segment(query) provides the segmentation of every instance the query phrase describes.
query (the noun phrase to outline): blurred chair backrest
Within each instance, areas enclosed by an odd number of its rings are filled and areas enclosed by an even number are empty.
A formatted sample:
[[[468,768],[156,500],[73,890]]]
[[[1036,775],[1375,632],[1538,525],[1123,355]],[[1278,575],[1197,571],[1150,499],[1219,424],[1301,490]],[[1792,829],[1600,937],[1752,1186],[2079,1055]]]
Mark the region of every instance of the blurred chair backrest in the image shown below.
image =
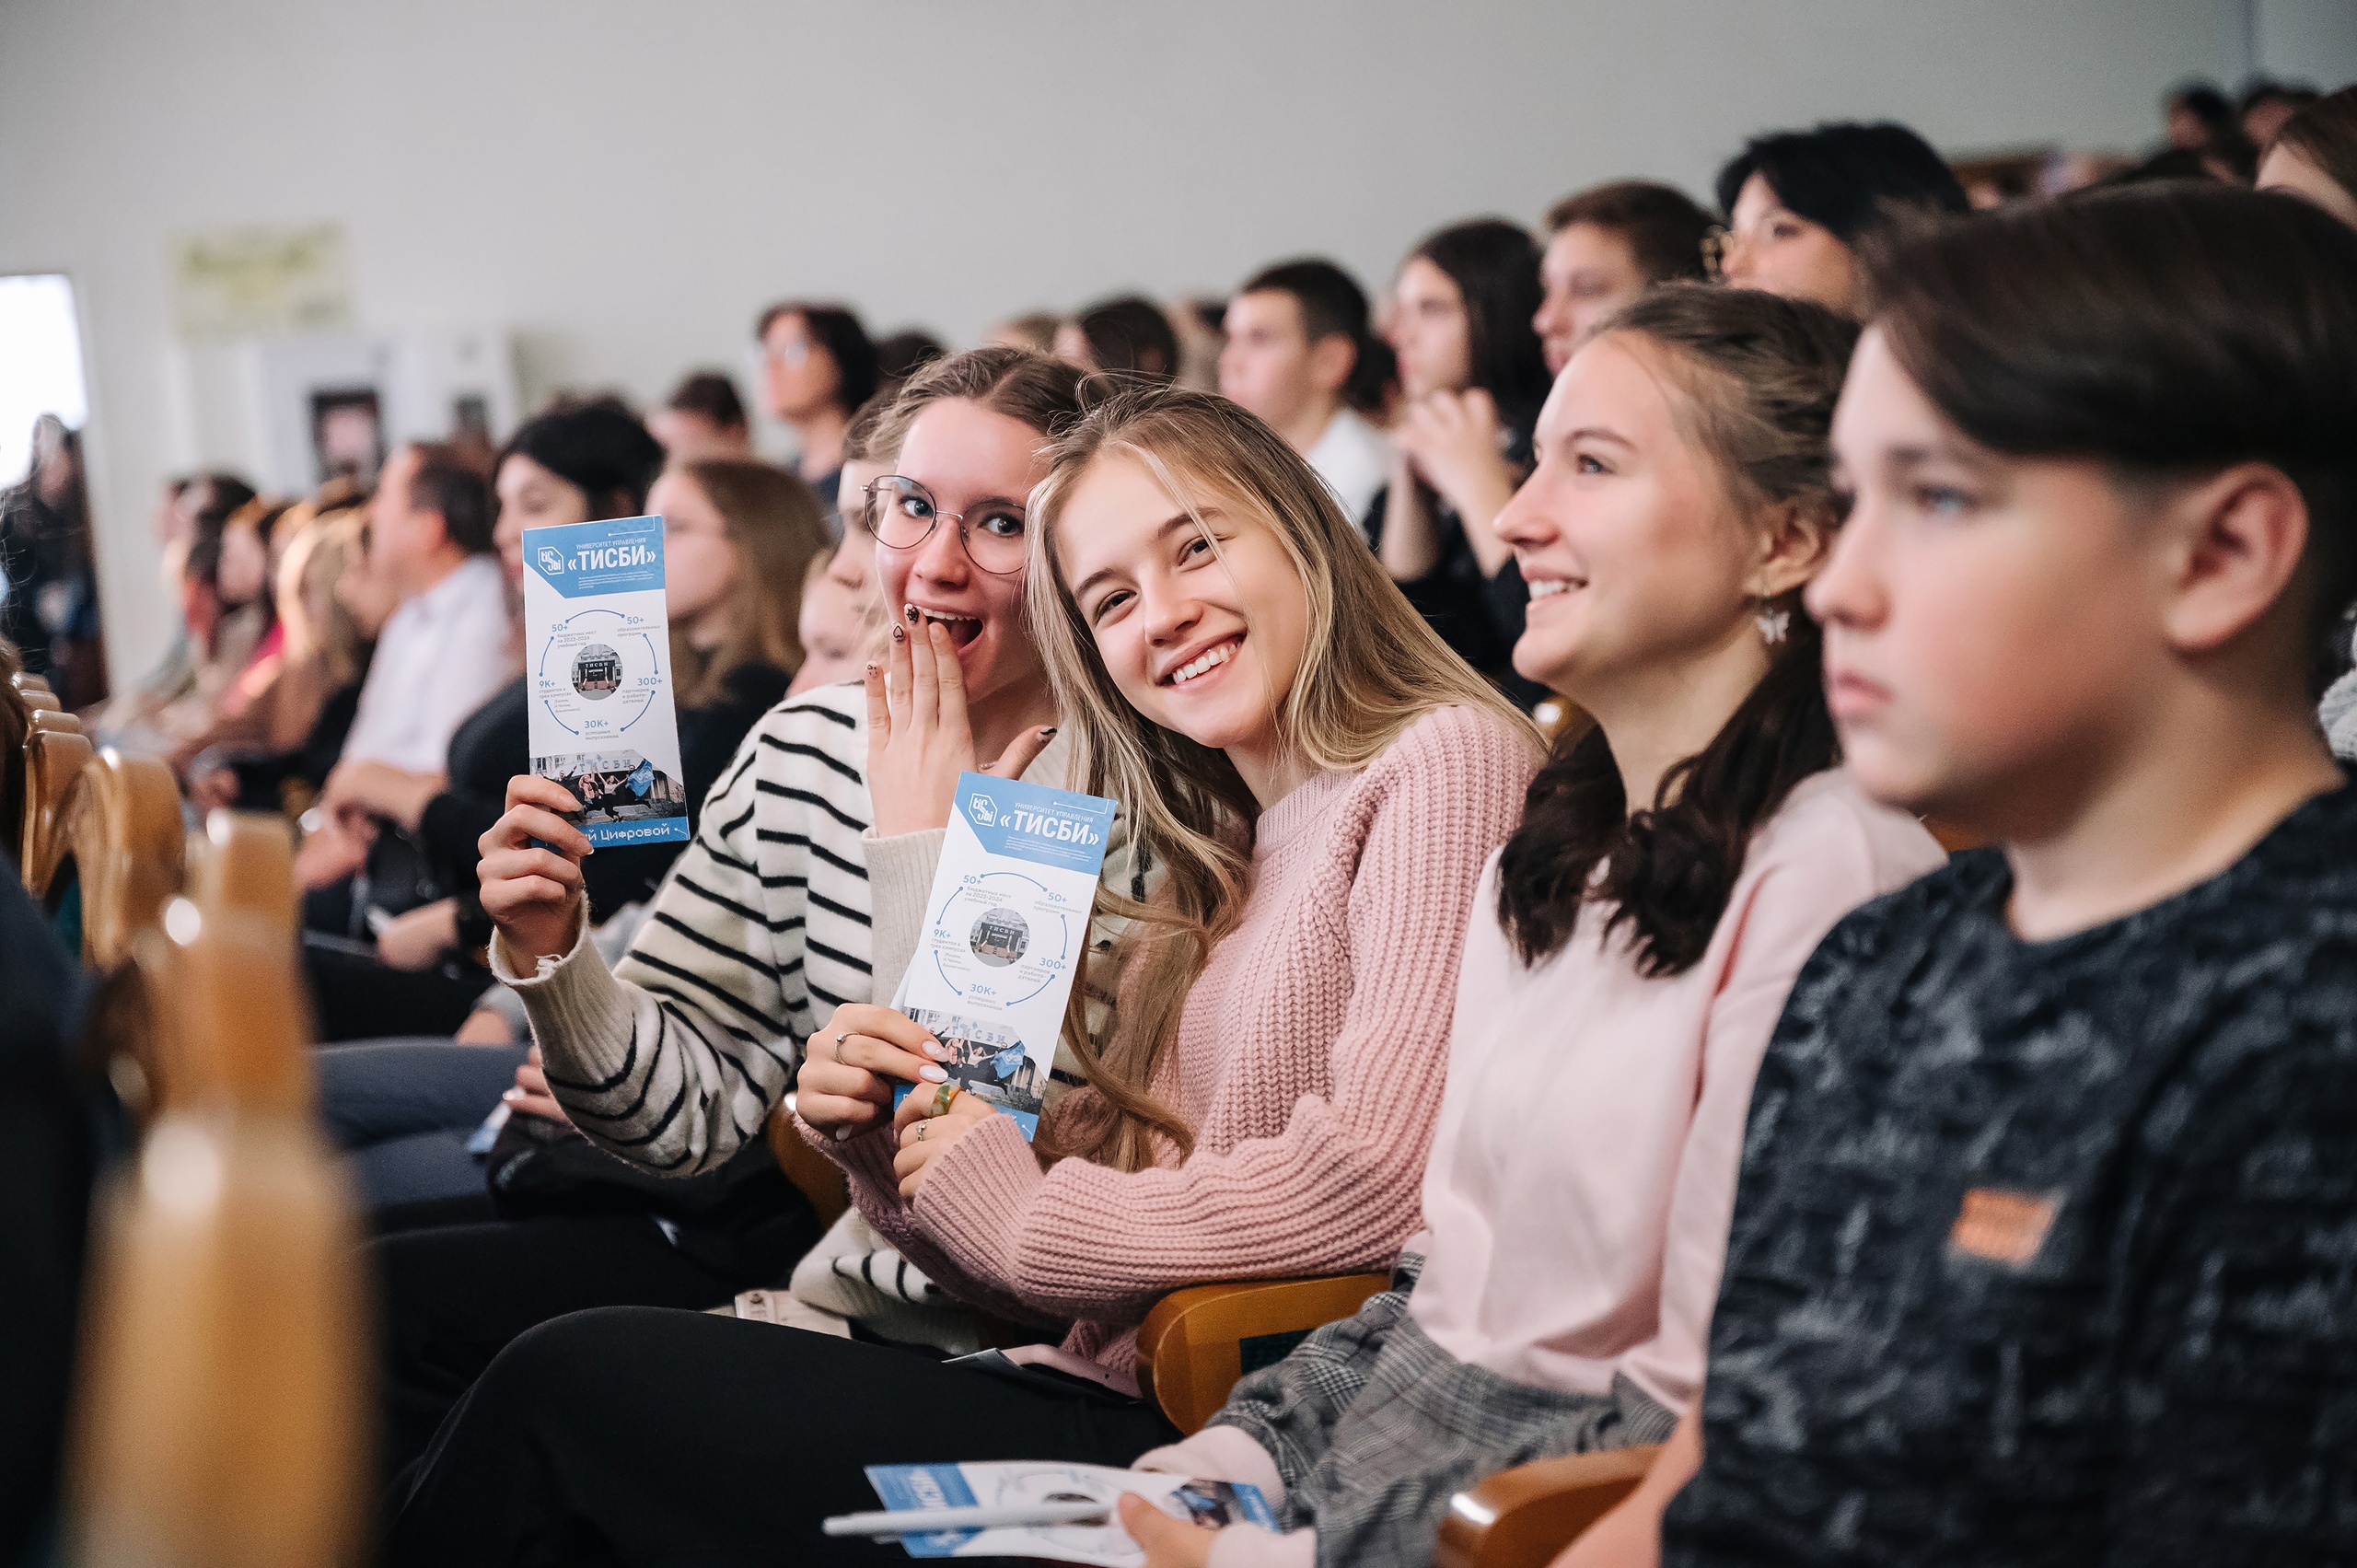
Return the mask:
[[[85,960],[102,975],[128,960],[133,934],[159,924],[166,902],[180,889],[185,837],[178,786],[169,766],[155,758],[127,756],[110,747],[99,752],[78,773],[64,808],[60,830],[69,843],[81,886]]]
[[[1550,1458],[1499,1472],[1454,1495],[1443,1518],[1434,1557],[1434,1568],[1544,1568],[1592,1525],[1636,1488],[1662,1451],[1657,1445]]]
[[[21,852],[23,798],[24,747],[29,732],[29,711],[13,685],[0,684],[0,849],[15,863]]]
[[[344,1178],[308,1115],[308,1038],[293,937],[264,916],[235,908],[204,910],[184,898],[168,906],[161,928],[134,935],[132,962],[157,995],[171,999],[151,1022],[171,1031],[176,1079],[132,1167],[103,1197],[97,1211],[68,1495],[68,1561],[194,1568],[317,1568],[361,1561],[367,1481],[369,1342],[364,1282],[353,1260],[359,1232]]]
[[[215,810],[188,841],[186,880],[189,897],[203,910],[237,909],[261,917],[293,941],[300,926],[300,895],[294,871],[294,841],[286,819],[271,814]]]
[[[10,689],[19,691],[37,690],[45,691],[51,690],[45,675],[13,668],[9,668],[7,683]]]
[[[22,800],[17,849],[18,866],[25,886],[36,900],[45,898],[51,883],[71,847],[60,828],[66,796],[83,767],[91,760],[92,748],[70,715],[35,710],[23,749]]]
[[[1389,1275],[1373,1273],[1189,1286],[1168,1294],[1150,1310],[1137,1334],[1141,1379],[1167,1418],[1185,1434],[1198,1432],[1224,1404],[1241,1376],[1279,1360],[1318,1328],[1354,1315],[1371,1296],[1387,1286]]]

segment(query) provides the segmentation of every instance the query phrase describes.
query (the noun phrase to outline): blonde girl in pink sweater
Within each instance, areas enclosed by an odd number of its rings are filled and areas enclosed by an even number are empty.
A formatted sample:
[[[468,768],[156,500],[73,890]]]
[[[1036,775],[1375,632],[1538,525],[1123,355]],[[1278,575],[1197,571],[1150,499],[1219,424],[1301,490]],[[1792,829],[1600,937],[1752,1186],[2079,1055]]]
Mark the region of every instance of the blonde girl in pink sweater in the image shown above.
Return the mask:
[[[1029,616],[1078,785],[1120,799],[1152,891],[1099,900],[1128,924],[1114,949],[1090,955],[1063,1040],[1086,1078],[1043,1113],[1036,1144],[971,1095],[928,1119],[929,1093],[891,1112],[895,1084],[938,1082],[937,1042],[889,1008],[846,1003],[807,1040],[795,1098],[807,1137],[845,1167],[859,1210],[888,1243],[958,1297],[1040,1330],[1120,1384],[1134,1362],[1134,1327],[1163,1293],[1199,1281],[1387,1268],[1419,1223],[1418,1190],[1441,1098],[1460,946],[1482,864],[1512,830],[1540,749],[1526,721],[1440,642],[1391,584],[1314,470],[1270,428],[1223,399],[1167,389],[1115,394],[1051,445],[1046,482],[992,524],[1028,531]],[[562,1318],[509,1344],[445,1428],[394,1532],[394,1562],[682,1561],[876,1562],[878,1547],[821,1537],[823,1516],[875,1505],[865,1464],[957,1458],[1125,1462],[1178,1436],[1152,1405],[1019,1381],[897,1348],[706,1314],[624,1309]],[[864,840],[882,965],[888,874],[924,819],[912,813],[905,830]],[[648,1040],[625,1029],[607,1072],[621,1084]],[[1086,1027],[1087,992],[1113,995],[1109,1024]],[[938,649],[945,632],[908,622]]]
[[[1695,1396],[1725,1242],[1753,1077],[1800,966],[1843,913],[1937,865],[1938,847],[1912,818],[1872,804],[1841,773],[1819,677],[1818,637],[1796,601],[1824,556],[1836,512],[1827,470],[1827,431],[1856,329],[1818,308],[1754,293],[1689,286],[1645,296],[1573,354],[1539,419],[1537,471],[1497,523],[1532,591],[1515,668],[1576,702],[1596,720],[1537,776],[1520,827],[1484,873],[1466,939],[1440,1124],[1422,1192],[1422,1224],[1391,1290],[1243,1385],[1203,1434],[1143,1459],[1146,1467],[1255,1482],[1280,1500],[1281,1534],[1240,1525],[1213,1536],[1150,1513],[1124,1515],[1155,1568],[1263,1563],[1398,1568],[1428,1562],[1450,1493],[1492,1471],[1550,1455],[1663,1440]]]

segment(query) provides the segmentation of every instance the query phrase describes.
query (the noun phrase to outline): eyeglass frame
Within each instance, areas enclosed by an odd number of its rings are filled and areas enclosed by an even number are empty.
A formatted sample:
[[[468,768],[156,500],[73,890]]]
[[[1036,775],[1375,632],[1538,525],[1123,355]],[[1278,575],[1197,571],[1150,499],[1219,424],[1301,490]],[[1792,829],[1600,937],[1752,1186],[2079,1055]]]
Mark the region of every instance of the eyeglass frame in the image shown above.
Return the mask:
[[[945,517],[957,523],[960,547],[975,569],[998,577],[1018,575],[1028,564],[1028,543],[1026,563],[1003,571],[983,565],[972,551],[967,518],[971,506],[963,512],[949,512],[941,508],[928,487],[907,476],[888,473],[862,486],[861,493],[866,502],[859,522],[879,547],[898,551],[915,551],[928,542]],[[895,482],[915,489],[933,505],[932,521],[923,534],[908,544],[895,544],[884,540],[877,525],[881,512],[877,493],[879,487]],[[1028,536],[1029,521],[1027,510],[1020,514]],[[1002,497],[989,498],[1000,505],[1013,505]]]

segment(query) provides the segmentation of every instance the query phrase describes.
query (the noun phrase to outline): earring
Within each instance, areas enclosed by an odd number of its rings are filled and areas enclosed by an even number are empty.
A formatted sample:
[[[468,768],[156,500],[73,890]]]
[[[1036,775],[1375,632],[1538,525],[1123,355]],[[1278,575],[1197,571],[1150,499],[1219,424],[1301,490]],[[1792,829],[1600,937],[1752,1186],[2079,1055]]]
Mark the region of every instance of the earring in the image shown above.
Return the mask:
[[[1782,644],[1787,635],[1791,616],[1789,610],[1778,608],[1764,608],[1754,616],[1755,623],[1765,644],[1772,648]]]

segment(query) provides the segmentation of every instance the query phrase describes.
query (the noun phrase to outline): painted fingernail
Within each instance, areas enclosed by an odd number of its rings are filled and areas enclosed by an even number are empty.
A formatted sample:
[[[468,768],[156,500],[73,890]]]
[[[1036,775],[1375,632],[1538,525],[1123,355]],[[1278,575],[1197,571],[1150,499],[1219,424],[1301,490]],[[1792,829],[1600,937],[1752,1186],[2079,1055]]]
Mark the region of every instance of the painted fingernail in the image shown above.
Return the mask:
[[[911,603],[904,605],[904,614],[909,623],[913,625],[918,622],[920,616],[920,610]]]
[[[899,625],[895,625],[890,628],[892,639],[897,644],[904,642],[906,638],[906,634],[903,629]]]
[[[936,1065],[927,1064],[920,1068],[920,1076],[929,1082],[939,1084],[946,1081],[946,1074],[945,1070]]]
[[[939,1060],[946,1060],[947,1052],[939,1041],[929,1039],[923,1042],[923,1049],[926,1054]]]
[[[865,674],[869,679],[874,679],[879,672],[880,666],[876,661],[870,661],[865,664]]]
[[[847,1127],[839,1127],[832,1133],[833,1142],[841,1143],[848,1141],[851,1135],[851,1129]]]
[[[1058,726],[1043,726],[1039,733],[1042,741],[1051,739],[1058,732]]]

